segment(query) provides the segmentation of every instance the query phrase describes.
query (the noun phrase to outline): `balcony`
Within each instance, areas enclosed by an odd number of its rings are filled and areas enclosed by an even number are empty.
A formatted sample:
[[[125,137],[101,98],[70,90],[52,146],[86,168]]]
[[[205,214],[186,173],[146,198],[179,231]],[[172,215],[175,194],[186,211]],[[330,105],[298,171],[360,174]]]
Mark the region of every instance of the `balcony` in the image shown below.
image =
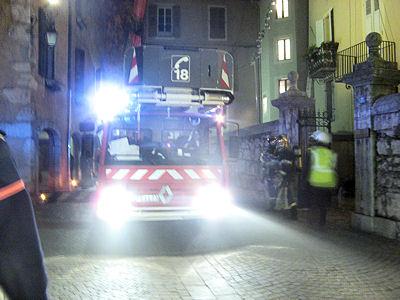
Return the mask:
[[[353,72],[353,68],[354,64],[362,63],[366,61],[368,57],[368,47],[365,41],[343,50],[337,53],[336,60],[337,64],[335,72],[335,82],[342,82],[343,75]],[[396,62],[396,53],[395,42],[386,41],[382,41],[379,47],[379,52],[381,56],[385,61]]]
[[[308,55],[307,53],[306,60],[308,69],[310,77],[314,79],[326,79],[331,77],[335,73],[336,69],[336,56],[339,43],[333,42],[323,42],[320,47],[314,47],[310,49]]]

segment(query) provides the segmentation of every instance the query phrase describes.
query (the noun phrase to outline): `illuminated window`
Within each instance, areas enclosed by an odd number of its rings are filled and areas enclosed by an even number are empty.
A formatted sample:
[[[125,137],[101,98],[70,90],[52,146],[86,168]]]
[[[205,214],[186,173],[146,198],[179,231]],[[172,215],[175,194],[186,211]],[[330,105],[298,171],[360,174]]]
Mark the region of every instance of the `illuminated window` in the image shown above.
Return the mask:
[[[283,78],[278,80],[278,93],[281,94],[285,92],[289,89],[289,80],[287,78]]]
[[[279,0],[275,1],[276,5],[277,19],[286,18],[289,16],[289,11],[288,0]]]
[[[267,101],[268,99],[266,95],[263,95],[262,101],[263,113],[266,114],[267,112]]]
[[[290,39],[281,39],[277,41],[278,60],[288,60],[291,58],[290,51]]]

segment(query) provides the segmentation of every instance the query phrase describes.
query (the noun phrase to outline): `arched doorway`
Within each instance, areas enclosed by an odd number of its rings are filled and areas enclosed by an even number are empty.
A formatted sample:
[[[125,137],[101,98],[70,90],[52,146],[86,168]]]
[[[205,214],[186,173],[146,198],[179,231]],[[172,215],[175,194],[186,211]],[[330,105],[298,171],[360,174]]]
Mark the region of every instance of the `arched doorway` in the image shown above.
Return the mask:
[[[59,169],[60,149],[60,145],[59,138],[56,132],[52,129],[45,129],[40,132],[39,137],[39,172],[38,176],[39,180],[39,192],[50,192],[55,191],[57,187],[56,183],[59,177]]]

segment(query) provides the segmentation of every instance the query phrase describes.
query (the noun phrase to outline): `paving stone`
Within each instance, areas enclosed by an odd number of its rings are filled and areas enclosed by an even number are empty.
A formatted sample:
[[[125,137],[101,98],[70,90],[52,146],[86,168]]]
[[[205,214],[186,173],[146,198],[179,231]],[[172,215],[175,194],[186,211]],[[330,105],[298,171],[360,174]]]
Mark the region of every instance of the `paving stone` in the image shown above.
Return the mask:
[[[94,237],[89,224],[70,228],[64,224],[41,226],[39,215],[39,230],[44,248],[45,258],[49,279],[49,297],[53,299],[222,299],[400,299],[400,242],[373,235],[357,232],[342,226],[329,226],[322,231],[299,222],[288,224],[280,221],[271,220],[263,225],[260,235],[269,235],[265,242],[259,237],[251,243],[243,243],[234,247],[218,250],[211,248],[196,254],[182,255],[152,256],[145,253],[117,255],[95,255],[87,251],[87,239]],[[41,215],[47,220],[51,219],[50,213],[43,211]],[[249,222],[250,232],[261,231]],[[205,242],[212,238],[206,234],[203,238]],[[66,200],[61,202],[63,208],[68,207]],[[227,233],[236,230],[230,227]]]

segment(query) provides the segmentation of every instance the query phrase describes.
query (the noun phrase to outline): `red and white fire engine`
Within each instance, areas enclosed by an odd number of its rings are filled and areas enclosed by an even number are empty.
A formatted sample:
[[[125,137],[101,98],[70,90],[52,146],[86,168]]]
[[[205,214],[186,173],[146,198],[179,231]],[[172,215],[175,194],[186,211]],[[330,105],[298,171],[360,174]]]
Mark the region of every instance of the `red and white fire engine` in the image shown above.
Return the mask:
[[[100,143],[98,159],[96,206],[98,216],[114,225],[130,219],[167,220],[200,217],[220,217],[230,212],[232,201],[228,188],[228,172],[223,135],[225,116],[225,106],[233,102],[233,58],[228,52],[212,49],[180,49],[150,46],[133,49],[127,56],[134,59],[128,60],[126,76],[127,83],[122,92],[105,85],[97,94],[96,105],[101,108],[106,104],[99,112],[105,114],[115,113],[113,117],[103,117],[103,121],[96,132]]]

